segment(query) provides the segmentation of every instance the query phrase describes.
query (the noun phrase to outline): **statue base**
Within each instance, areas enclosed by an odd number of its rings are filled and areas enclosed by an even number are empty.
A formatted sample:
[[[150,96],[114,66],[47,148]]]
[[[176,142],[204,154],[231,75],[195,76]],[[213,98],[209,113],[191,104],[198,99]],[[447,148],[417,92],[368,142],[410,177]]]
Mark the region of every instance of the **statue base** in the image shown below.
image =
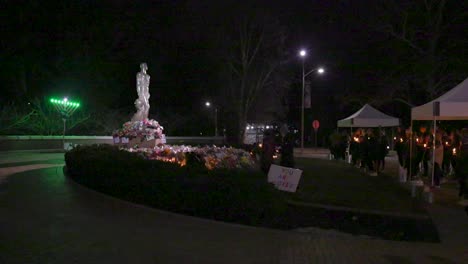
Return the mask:
[[[158,138],[158,139],[153,138],[148,140],[146,137],[142,136],[138,136],[138,137],[130,139],[124,137],[118,138],[119,137],[114,137],[114,145],[116,145],[120,147],[129,148],[153,148],[159,145],[163,145],[163,140]]]

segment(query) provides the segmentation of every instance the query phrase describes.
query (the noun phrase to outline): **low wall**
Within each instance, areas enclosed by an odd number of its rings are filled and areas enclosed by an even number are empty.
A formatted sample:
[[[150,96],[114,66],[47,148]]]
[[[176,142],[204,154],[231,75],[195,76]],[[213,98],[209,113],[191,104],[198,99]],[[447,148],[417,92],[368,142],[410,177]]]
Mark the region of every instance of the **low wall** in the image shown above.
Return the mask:
[[[62,136],[0,136],[0,151],[25,150],[54,149],[63,149],[63,145]],[[166,137],[167,144],[180,145],[213,145],[211,144],[223,145],[225,142],[223,137]],[[99,144],[113,144],[113,138],[110,136],[65,136],[64,142],[67,143],[84,145]]]

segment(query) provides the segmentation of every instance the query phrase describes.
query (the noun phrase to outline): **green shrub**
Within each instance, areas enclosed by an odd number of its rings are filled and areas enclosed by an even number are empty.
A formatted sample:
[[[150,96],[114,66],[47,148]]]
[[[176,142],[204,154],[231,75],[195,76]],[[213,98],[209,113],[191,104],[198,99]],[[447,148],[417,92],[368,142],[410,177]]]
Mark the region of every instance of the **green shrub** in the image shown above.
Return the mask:
[[[284,194],[268,183],[265,175],[259,171],[253,170],[207,170],[201,163],[190,160],[184,168],[176,164],[153,160],[148,160],[138,154],[129,152],[110,145],[95,145],[78,147],[66,153],[65,159],[69,175],[78,182],[91,188],[126,200],[176,212],[213,219],[253,225],[271,226],[276,224],[287,209]]]

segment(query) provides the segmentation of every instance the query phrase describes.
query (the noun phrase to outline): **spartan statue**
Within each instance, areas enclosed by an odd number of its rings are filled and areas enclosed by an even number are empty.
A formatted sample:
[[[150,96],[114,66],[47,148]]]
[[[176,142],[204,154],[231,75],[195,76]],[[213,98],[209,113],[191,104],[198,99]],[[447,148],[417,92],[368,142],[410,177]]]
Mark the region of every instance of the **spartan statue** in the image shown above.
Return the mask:
[[[135,100],[135,106],[137,111],[132,117],[131,121],[142,121],[148,119],[149,109],[150,108],[149,101],[150,93],[149,95],[149,90],[150,76],[146,72],[148,68],[146,63],[141,63],[140,66],[141,71],[137,73],[137,87],[138,99]]]

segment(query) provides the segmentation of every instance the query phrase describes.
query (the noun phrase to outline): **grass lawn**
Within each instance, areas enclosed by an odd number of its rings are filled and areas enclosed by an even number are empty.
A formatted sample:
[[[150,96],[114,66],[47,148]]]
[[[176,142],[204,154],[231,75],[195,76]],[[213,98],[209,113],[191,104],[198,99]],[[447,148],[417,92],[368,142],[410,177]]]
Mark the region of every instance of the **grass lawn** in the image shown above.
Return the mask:
[[[296,158],[296,167],[303,170],[303,175],[300,180],[299,187],[296,193],[290,194],[289,198],[293,203],[289,206],[287,215],[281,222],[281,228],[297,228],[313,226],[323,228],[330,228],[358,235],[368,235],[385,239],[411,241],[439,242],[438,232],[424,208],[422,203],[412,198],[410,192],[398,183],[395,178],[385,174],[377,176],[369,176],[358,169],[342,161],[332,161],[323,159],[303,158]],[[345,207],[355,209],[354,211],[331,208],[329,206]],[[394,172],[390,164],[386,164],[388,173]],[[383,212],[391,214],[371,213],[376,211]],[[414,215],[420,216],[415,219]]]
[[[421,205],[411,197],[409,191],[403,188],[395,179],[388,175],[370,176],[364,173],[359,169],[340,161],[306,158],[296,158],[296,167],[303,170],[303,175],[301,179],[297,193],[292,196],[292,200],[300,202],[339,206],[369,210],[374,210],[390,212],[398,212],[404,214],[424,214],[425,212]]]

